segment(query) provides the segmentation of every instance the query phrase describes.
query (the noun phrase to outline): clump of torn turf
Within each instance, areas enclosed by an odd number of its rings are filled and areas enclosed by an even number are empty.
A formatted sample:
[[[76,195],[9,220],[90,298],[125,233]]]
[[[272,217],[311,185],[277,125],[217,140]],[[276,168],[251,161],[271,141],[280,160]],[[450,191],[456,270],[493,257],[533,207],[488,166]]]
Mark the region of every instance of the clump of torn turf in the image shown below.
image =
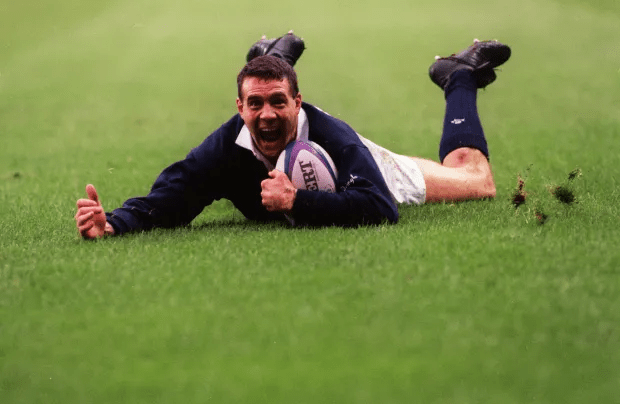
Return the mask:
[[[558,186],[551,192],[557,200],[565,204],[572,204],[576,199],[575,195],[572,189],[566,186]]]
[[[511,202],[515,209],[516,215],[518,208],[526,203],[533,207],[519,211],[525,214],[526,219],[529,223],[533,215],[539,225],[544,225],[556,213],[553,209],[552,205],[549,205],[548,200],[544,194],[538,194],[534,191],[526,190],[527,180],[531,166],[526,169],[524,177],[520,172],[517,176],[517,185],[511,196]],[[575,192],[574,181],[583,174],[580,169],[576,168],[570,172],[565,180],[559,184],[547,185],[547,188],[554,199],[565,205],[572,205],[578,203],[578,199]]]
[[[512,196],[512,203],[515,207],[516,210],[518,208],[526,202],[527,194],[525,190],[525,182],[531,166],[526,169],[526,174],[523,178],[519,172],[517,179],[517,186]]]
[[[525,183],[519,174],[517,181],[517,187],[513,194],[512,198],[512,202],[515,207],[516,208],[517,208],[526,202],[526,193],[524,190]]]
[[[582,174],[582,172],[580,168],[575,168],[575,169],[571,171],[568,175],[568,180],[569,182],[574,180],[576,178],[581,176]]]
[[[544,225],[548,219],[549,217],[548,215],[543,212],[539,209],[536,209],[534,212],[537,220],[540,225]]]
[[[577,200],[572,184],[574,180],[582,175],[581,169],[577,168],[569,172],[567,180],[564,184],[557,186],[551,188],[551,193],[556,199],[562,203],[570,205],[577,202]]]

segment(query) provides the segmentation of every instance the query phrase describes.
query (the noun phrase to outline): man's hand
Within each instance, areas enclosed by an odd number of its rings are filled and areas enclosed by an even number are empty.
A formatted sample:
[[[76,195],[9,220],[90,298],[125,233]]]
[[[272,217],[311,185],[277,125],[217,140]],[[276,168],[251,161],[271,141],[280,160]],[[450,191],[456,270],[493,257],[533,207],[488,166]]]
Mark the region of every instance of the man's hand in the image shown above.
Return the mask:
[[[262,203],[268,211],[285,212],[289,212],[292,210],[297,191],[292,184],[285,173],[277,170],[272,170],[268,175],[272,178],[261,181],[262,190],[261,195],[262,199]]]
[[[115,234],[111,225],[107,223],[106,217],[98,196],[96,189],[93,185],[89,184],[85,187],[89,199],[79,199],[77,202],[77,211],[75,218],[77,227],[82,237],[86,239],[93,239],[102,237],[109,234]]]

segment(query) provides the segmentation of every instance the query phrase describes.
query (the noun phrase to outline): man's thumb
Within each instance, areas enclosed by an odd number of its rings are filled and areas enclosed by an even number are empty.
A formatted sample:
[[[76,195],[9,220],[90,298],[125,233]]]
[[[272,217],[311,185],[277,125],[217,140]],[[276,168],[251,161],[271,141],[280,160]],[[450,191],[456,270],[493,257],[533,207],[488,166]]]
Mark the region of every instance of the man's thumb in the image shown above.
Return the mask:
[[[275,179],[278,175],[284,174],[284,173],[276,169],[274,169],[268,173],[270,177]]]
[[[98,203],[99,204],[100,203],[99,200],[97,192],[95,188],[92,184],[88,184],[86,187],[86,192],[90,200],[92,200]]]

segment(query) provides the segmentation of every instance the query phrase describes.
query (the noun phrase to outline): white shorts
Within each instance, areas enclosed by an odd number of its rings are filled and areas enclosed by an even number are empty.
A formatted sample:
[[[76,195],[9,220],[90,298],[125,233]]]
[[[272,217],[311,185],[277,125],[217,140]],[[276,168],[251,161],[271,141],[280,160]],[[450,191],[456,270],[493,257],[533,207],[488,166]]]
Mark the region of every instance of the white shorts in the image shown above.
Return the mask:
[[[369,149],[392,195],[393,200],[397,203],[402,204],[414,204],[419,205],[425,203],[426,193],[426,186],[422,172],[417,163],[409,157],[394,153],[358,135],[363,144]]]

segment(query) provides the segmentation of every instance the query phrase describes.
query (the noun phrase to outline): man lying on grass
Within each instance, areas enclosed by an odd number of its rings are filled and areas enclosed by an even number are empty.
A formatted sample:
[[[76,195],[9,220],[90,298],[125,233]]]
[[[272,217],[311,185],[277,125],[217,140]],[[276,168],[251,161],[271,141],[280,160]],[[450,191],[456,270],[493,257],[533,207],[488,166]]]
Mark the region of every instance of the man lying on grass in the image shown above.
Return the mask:
[[[247,218],[262,221],[285,221],[285,214],[298,225],[321,226],[331,225],[354,226],[387,222],[396,223],[398,219],[397,203],[420,204],[428,202],[492,198],[496,192],[488,157],[487,144],[478,115],[476,102],[477,90],[491,84],[496,78],[494,69],[510,58],[510,48],[496,41],[478,41],[458,54],[436,60],[429,70],[430,78],[445,92],[446,110],[439,150],[440,163],[419,158],[397,155],[363,138],[345,123],[302,101],[293,66],[305,48],[303,41],[291,33],[274,40],[262,39],[252,46],[247,56],[248,62],[238,75],[237,114],[209,136],[183,160],[173,164],[161,173],[147,196],[128,199],[122,207],[105,213],[94,186],[86,186],[88,199],[78,199],[75,220],[81,236],[88,239],[159,227],[168,228],[189,224],[205,207],[222,198],[230,200]],[[296,190],[286,174],[274,169],[277,159],[288,143],[294,140],[314,141],[327,151],[337,168],[336,193]]]

